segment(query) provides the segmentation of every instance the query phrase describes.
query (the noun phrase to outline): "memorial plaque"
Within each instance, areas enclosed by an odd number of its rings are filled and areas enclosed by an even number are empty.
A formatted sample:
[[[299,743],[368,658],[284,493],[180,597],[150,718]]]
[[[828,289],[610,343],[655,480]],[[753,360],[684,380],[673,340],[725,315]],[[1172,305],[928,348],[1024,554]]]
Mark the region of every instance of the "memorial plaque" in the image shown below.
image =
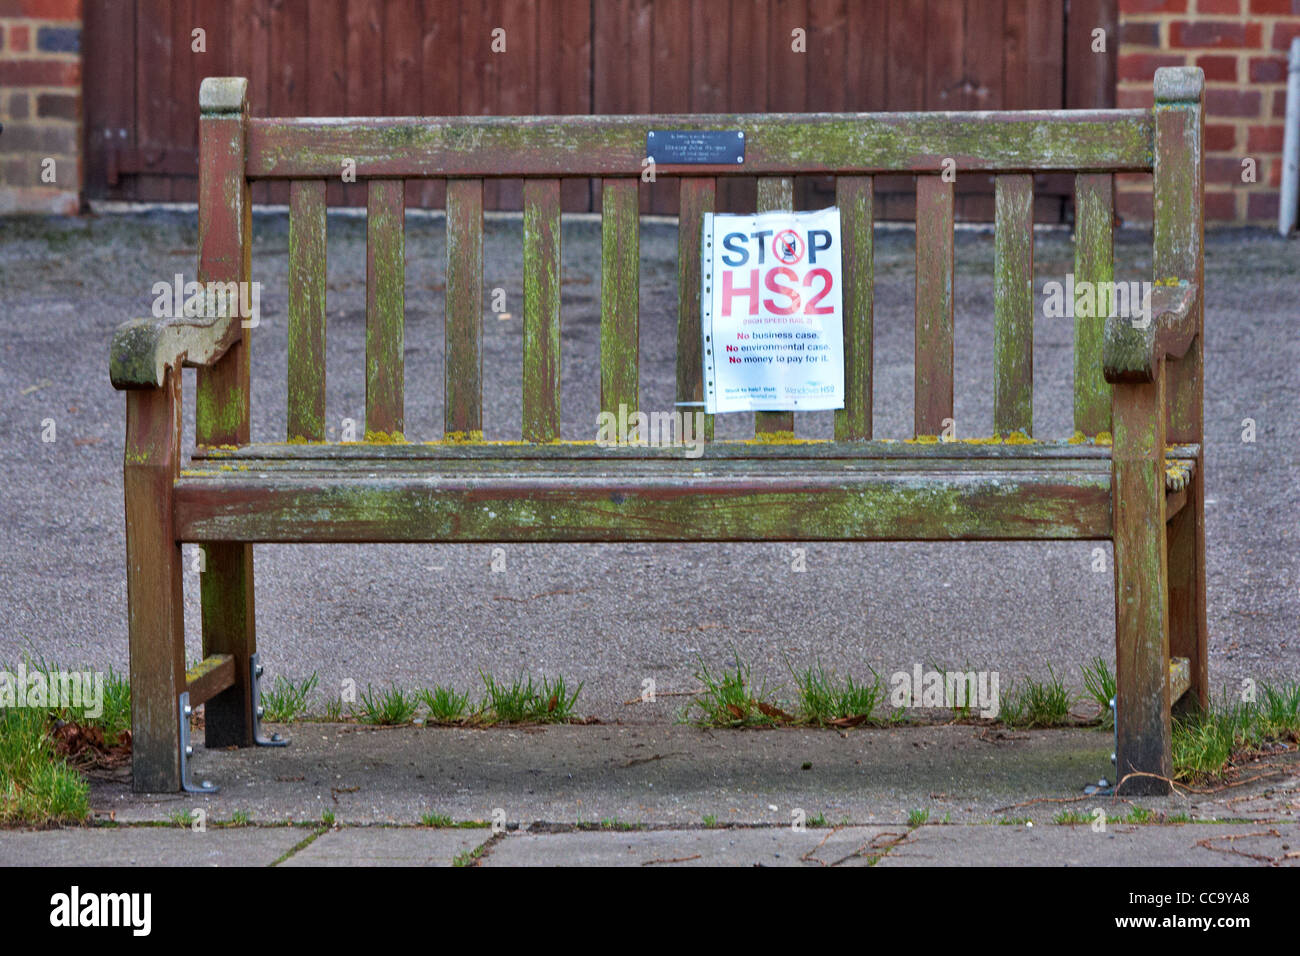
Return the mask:
[[[745,140],[743,131],[735,130],[651,130],[647,133],[646,156],[659,165],[727,165],[744,164]]]

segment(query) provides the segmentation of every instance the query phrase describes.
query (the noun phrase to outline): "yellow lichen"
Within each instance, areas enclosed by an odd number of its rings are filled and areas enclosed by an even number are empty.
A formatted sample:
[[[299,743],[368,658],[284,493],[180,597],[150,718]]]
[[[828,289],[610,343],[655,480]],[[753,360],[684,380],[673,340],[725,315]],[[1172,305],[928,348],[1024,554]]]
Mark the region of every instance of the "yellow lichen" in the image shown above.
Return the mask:
[[[1073,434],[1067,441],[1068,444],[1075,445],[1084,444],[1088,442],[1086,435],[1080,430],[1076,430]]]
[[[759,444],[792,444],[796,442],[794,432],[792,431],[777,431],[775,432],[768,432],[756,433],[752,442]]]
[[[1113,444],[1113,440],[1110,432],[1106,431],[1101,431],[1095,437],[1094,442],[1098,445],[1106,445],[1108,446]]]
[[[369,444],[407,444],[408,442],[401,431],[395,431],[391,433],[367,430],[364,436],[364,443]]]
[[[483,443],[483,435],[481,430],[469,430],[467,431],[450,431],[445,433],[443,442],[453,444],[478,443]]]
[[[910,439],[904,439],[904,442],[910,444],[936,444],[940,441],[937,435],[918,435]]]
[[[1019,445],[1035,444],[1034,439],[1027,435],[1022,431],[1016,431],[1008,434],[1005,438],[1005,444]]]

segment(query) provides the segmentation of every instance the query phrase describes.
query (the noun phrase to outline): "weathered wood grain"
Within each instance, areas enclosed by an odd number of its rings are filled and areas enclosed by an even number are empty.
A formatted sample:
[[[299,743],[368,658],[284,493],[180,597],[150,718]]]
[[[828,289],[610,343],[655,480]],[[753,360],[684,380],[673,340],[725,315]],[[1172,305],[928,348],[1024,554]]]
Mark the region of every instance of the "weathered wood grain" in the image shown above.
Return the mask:
[[[561,185],[559,179],[531,179],[525,181],[523,189],[524,212],[523,221],[523,439],[532,442],[554,442],[560,438],[561,370]]]
[[[1108,283],[1113,282],[1113,176],[1107,173],[1082,173],[1075,178],[1075,282]],[[1104,378],[1102,364],[1104,317],[1076,314],[1074,321],[1074,428],[1089,437],[1111,430],[1111,403],[1110,386]]]
[[[631,411],[639,409],[639,223],[637,178],[604,179],[602,192],[601,315],[601,394],[600,409],[618,415],[621,404]]]
[[[483,181],[476,179],[454,179],[447,183],[447,268],[445,346],[445,398],[444,427],[446,433],[463,437],[481,436],[482,423],[483,199]]]
[[[251,200],[242,166],[248,119],[247,84],[238,80],[211,78],[204,80],[200,90],[199,253],[198,278],[200,282],[251,282]],[[251,689],[246,661],[256,650],[252,546],[244,543],[214,542],[205,549],[205,570],[200,576],[203,656],[225,653],[235,658],[236,685],[209,701],[205,709],[205,744],[211,748],[252,744]],[[250,324],[219,360],[196,371],[195,442],[208,445],[240,445],[250,440],[250,348],[253,329]]]
[[[325,440],[326,350],[326,185],[324,180],[295,180],[290,185],[289,256],[289,287],[287,437],[318,441]]]
[[[1134,772],[1156,775],[1130,778],[1121,791],[1126,794],[1166,794],[1171,773],[1171,725],[1168,673],[1169,647],[1168,582],[1165,521],[1165,402],[1163,374],[1158,370],[1155,383],[1117,384],[1112,387],[1113,455],[1112,459],[1113,535],[1115,573],[1118,778]]]
[[[651,128],[738,129],[746,131],[746,163],[721,166],[657,167],[657,175],[707,175],[866,174],[882,172],[939,172],[943,159],[953,157],[962,171],[1150,171],[1153,161],[1153,127],[1149,110],[1115,111],[1031,111],[1010,113],[738,114],[691,115],[390,118],[258,118],[251,121],[247,174],[255,178],[310,178],[337,175],[341,156],[357,159],[357,177],[484,176],[506,177],[625,176],[644,159],[646,134]]]
[[[185,687],[183,603],[181,555],[175,532],[171,504],[179,460],[180,430],[180,370],[168,369],[162,387],[127,392],[124,470],[128,628],[132,698],[133,786],[136,792],[164,792],[180,790],[178,695]]]
[[[194,449],[194,463],[227,463],[238,470],[238,463],[252,468],[277,460],[311,461],[362,460],[368,461],[481,459],[542,461],[571,459],[610,459],[634,461],[644,458],[682,458],[683,448],[670,446],[602,445],[590,440],[537,446],[508,442],[431,442],[400,444],[348,443],[290,444],[281,443],[253,444],[235,448],[202,447]],[[748,439],[711,441],[700,449],[703,459],[885,459],[912,460],[951,459],[965,462],[975,469],[985,460],[1067,461],[1084,460],[1100,462],[1108,470],[1112,447],[1102,445],[1072,444],[1067,441],[997,444],[987,439],[919,442],[884,439],[850,442],[803,440],[793,443],[770,443]],[[1166,458],[1194,468],[1201,450],[1199,445],[1177,445],[1166,448]]]
[[[874,288],[874,236],[873,181],[871,177],[839,177],[836,186],[836,202],[841,216],[844,329],[845,408],[835,411],[834,434],[837,441],[866,440],[871,438],[873,425],[873,314]]]
[[[1033,330],[1034,308],[1033,268],[1033,178],[1026,174],[998,175],[995,184],[996,223],[995,230],[995,250],[994,433],[1003,436],[1016,432],[1032,436],[1033,412]]]
[[[1168,438],[1172,441],[1203,442],[1204,420],[1203,388],[1204,258],[1204,77],[1199,68],[1156,72],[1153,268],[1156,279],[1180,278],[1197,287],[1198,294],[1187,317],[1192,339],[1177,361],[1167,362]],[[1205,551],[1204,478],[1200,468],[1187,485],[1187,504],[1168,526],[1170,653],[1189,659],[1191,691],[1186,699],[1187,706],[1205,706],[1209,704],[1208,639]]]
[[[683,178],[680,185],[677,258],[678,272],[678,309],[676,363],[676,399],[679,411],[685,415],[703,411],[704,396],[702,311],[701,300],[701,245],[704,214],[715,211],[716,195],[716,180],[708,177]],[[714,415],[704,415],[704,436],[708,441],[713,439]]]
[[[563,467],[501,470],[497,461],[459,462],[457,467],[378,471],[361,462],[346,471],[282,473],[271,476],[222,472],[206,477],[187,475],[177,485],[178,533],[191,540],[322,541],[536,542],[838,540],[914,540],[1104,538],[1110,535],[1110,478],[1104,467],[970,470],[958,461],[922,469],[877,463],[853,470],[836,461],[783,462],[781,468],[758,472],[752,463],[717,461],[701,472],[693,461],[680,459],[640,462],[636,469],[611,469],[605,461],[569,462]]]
[[[190,696],[189,700],[192,708],[196,708],[235,684],[235,669],[233,656],[228,654],[217,654],[204,658],[185,672],[185,688]]]
[[[940,435],[953,415],[954,348],[953,343],[954,281],[953,184],[936,175],[926,175],[917,178],[916,244],[914,430],[916,435]]]
[[[405,271],[404,188],[401,179],[370,180],[368,193],[366,284],[366,432],[390,435],[404,430],[404,293]]]

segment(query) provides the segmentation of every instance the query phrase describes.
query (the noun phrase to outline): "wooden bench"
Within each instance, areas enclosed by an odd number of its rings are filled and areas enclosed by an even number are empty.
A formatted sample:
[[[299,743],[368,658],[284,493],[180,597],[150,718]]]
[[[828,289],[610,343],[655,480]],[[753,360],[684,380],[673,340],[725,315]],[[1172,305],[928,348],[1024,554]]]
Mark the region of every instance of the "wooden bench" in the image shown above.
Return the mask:
[[[290,181],[288,412],[284,444],[249,444],[249,338],[236,315],[132,321],[112,340],[111,381],[127,391],[125,485],[135,789],[173,792],[182,786],[188,727],[178,702],[206,703],[207,746],[250,745],[256,736],[253,542],[666,542],[1083,539],[1114,542],[1119,768],[1128,792],[1164,791],[1170,773],[1171,704],[1184,692],[1203,704],[1207,695],[1202,443],[1202,71],[1181,68],[1156,71],[1154,109],[982,113],[290,119],[249,117],[244,79],[210,77],[201,87],[198,280],[205,283],[250,279],[250,181]],[[638,187],[649,128],[743,129],[748,144],[743,166],[658,166],[657,177],[680,177],[677,400],[685,406],[702,401],[699,235],[720,176],[757,176],[759,211],[790,208],[794,174],[834,175],[844,238],[846,403],[834,418],[834,441],[793,443],[793,413],[757,413],[758,442],[712,441],[695,461],[670,448],[609,448],[560,440],[560,176],[602,179],[601,408],[638,407]],[[914,437],[940,435],[953,413],[954,189],[942,172],[950,158],[959,173],[996,176],[994,429],[1013,443],[872,440],[873,174],[911,172],[917,180]],[[1154,292],[1151,320],[1075,318],[1074,424],[1090,440],[1024,441],[1033,434],[1033,174],[1075,175],[1075,281],[1112,280],[1113,172],[1154,174]],[[325,194],[346,157],[368,188],[365,425],[367,442],[325,442]],[[404,179],[447,179],[445,440],[406,444],[403,391]],[[482,441],[483,178],[523,178],[523,442]],[[207,561],[200,581],[204,661],[187,675],[184,665],[181,543],[202,542]],[[181,471],[181,365],[197,366],[193,465]]]

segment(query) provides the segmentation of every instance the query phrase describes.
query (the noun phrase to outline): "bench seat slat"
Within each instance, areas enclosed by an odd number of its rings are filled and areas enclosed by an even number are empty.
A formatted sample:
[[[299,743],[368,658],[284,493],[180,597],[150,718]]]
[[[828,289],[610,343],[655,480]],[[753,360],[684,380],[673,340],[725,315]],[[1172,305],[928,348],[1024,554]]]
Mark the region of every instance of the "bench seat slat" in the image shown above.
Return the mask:
[[[1102,539],[1111,536],[1110,472],[1103,467],[968,469],[963,462],[931,463],[925,468],[871,466],[851,471],[838,462],[804,462],[765,473],[746,462],[712,462],[697,475],[694,462],[642,462],[636,472],[612,472],[601,462],[568,462],[565,466],[501,472],[502,461],[461,462],[461,472],[397,473],[367,471],[364,463],[330,473],[275,474],[221,473],[221,477],[182,477],[176,486],[175,515],[177,539],[273,542],[346,541],[508,542],[513,541],[729,541],[788,540]]]
[[[481,179],[453,179],[447,183],[447,270],[444,344],[445,356],[444,428],[446,433],[470,437],[482,437],[482,314],[483,292],[483,184]]]
[[[1027,174],[1008,174],[995,177],[996,224],[995,229],[995,344],[994,434],[1004,436],[1018,431],[1031,437],[1033,417],[1033,177]]]
[[[295,180],[290,185],[289,250],[289,288],[287,437],[318,441],[325,439],[326,351],[326,185],[324,180]]]
[[[237,470],[241,464],[253,466],[265,461],[379,461],[415,459],[597,459],[682,458],[683,448],[642,446],[607,447],[591,442],[564,442],[543,446],[506,442],[466,443],[435,443],[397,444],[333,443],[307,444],[256,443],[228,449],[205,446],[196,447],[193,461],[211,463],[211,467]],[[803,441],[796,443],[759,443],[742,440],[721,440],[703,445],[702,459],[836,459],[861,460],[915,459],[1002,460],[1086,459],[1110,462],[1111,446],[1038,441],[1032,444],[977,444],[973,442],[917,443],[882,440],[859,442]],[[1167,448],[1167,459],[1193,462],[1200,459],[1200,445],[1184,444]]]
[[[916,199],[916,232],[914,430],[916,435],[938,436],[943,432],[945,419],[953,418],[954,348],[953,344],[954,272],[953,184],[936,175],[918,176]]]
[[[944,158],[956,158],[961,171],[1151,171],[1153,164],[1154,124],[1149,110],[1031,111],[995,113],[754,114],[603,116],[328,118],[251,118],[245,172],[252,178],[337,177],[339,156],[355,158],[359,176],[418,176],[581,177],[623,176],[641,167],[649,129],[739,129],[747,133],[744,164],[677,167],[688,175],[754,176],[796,174],[857,174],[939,171]],[[673,175],[674,167],[660,163],[657,175]]]
[[[559,179],[529,179],[523,185],[524,212],[523,231],[523,399],[522,427],[524,441],[555,442],[560,438],[561,361],[560,293],[561,287],[561,188]]]
[[[403,432],[404,427],[404,288],[405,276],[404,213],[404,182],[395,179],[369,181],[367,220],[366,325],[366,431],[388,434]]]
[[[757,185],[757,213],[783,210],[793,210],[793,177],[764,177],[759,179]],[[783,435],[794,436],[794,411],[760,411],[755,413],[755,434],[760,435]]]

